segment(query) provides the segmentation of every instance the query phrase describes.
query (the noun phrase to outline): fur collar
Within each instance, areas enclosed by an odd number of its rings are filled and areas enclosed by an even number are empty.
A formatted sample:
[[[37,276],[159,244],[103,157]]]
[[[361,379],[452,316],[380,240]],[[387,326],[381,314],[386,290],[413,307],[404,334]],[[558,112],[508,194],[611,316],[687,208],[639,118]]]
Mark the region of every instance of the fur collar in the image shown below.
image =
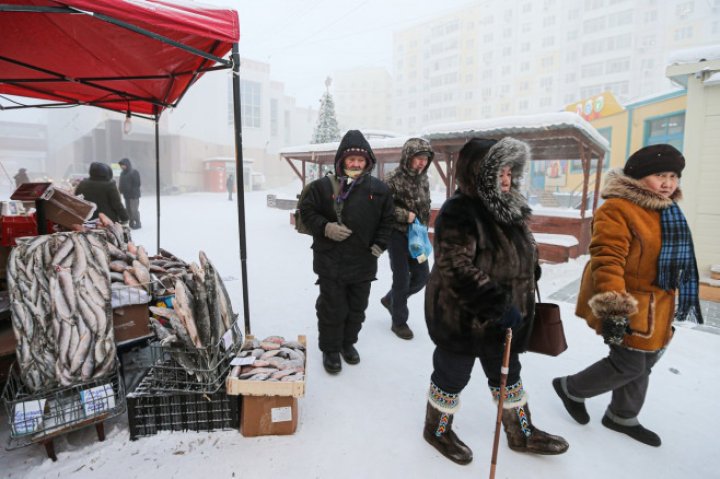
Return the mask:
[[[603,189],[600,196],[605,199],[614,198],[621,198],[632,202],[644,208],[654,210],[661,210],[671,205],[674,201],[678,201],[683,197],[679,187],[671,197],[667,198],[650,190],[637,180],[624,174],[622,169],[619,168],[608,171]]]
[[[525,165],[529,158],[530,152],[528,145],[509,136],[495,143],[482,160],[476,161],[472,168],[472,172],[475,177],[475,189],[465,193],[471,196],[479,197],[483,203],[496,220],[503,224],[521,224],[532,214],[525,198],[518,189],[523,175]],[[500,189],[498,175],[503,166],[510,166],[512,173],[512,185],[509,193],[502,193]]]

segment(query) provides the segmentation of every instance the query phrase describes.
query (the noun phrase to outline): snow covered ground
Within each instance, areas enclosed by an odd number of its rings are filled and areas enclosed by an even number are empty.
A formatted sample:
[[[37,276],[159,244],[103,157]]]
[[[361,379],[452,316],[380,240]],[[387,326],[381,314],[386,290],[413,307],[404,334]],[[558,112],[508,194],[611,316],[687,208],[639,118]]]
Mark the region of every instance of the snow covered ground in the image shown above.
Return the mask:
[[[236,431],[205,433],[165,432],[130,442],[125,415],[106,424],[106,442],[96,442],[94,427],[55,440],[58,462],[51,462],[40,445],[0,452],[0,469],[2,477],[118,477],[297,478],[484,477],[488,475],[496,413],[479,364],[470,384],[462,394],[462,406],[455,420],[455,431],[474,450],[474,462],[461,467],[444,458],[423,440],[422,431],[433,347],[423,323],[422,294],[410,299],[411,325],[416,335],[412,341],[402,341],[391,333],[389,316],[378,300],[391,285],[387,255],[381,258],[378,279],[373,285],[366,321],[357,346],[363,360],[356,366],[343,365],[343,371],[333,378],[324,372],[317,343],[314,303],[317,292],[311,265],[310,237],[299,235],[289,226],[289,212],[265,207],[268,192],[290,199],[300,190],[298,184],[281,191],[252,192],[246,195],[250,313],[252,332],[259,337],[278,334],[290,337],[306,334],[309,346],[306,396],[300,400],[298,432],[290,436],[245,438]],[[659,449],[646,446],[599,424],[610,395],[590,399],[587,403],[591,424],[579,426],[565,412],[550,383],[553,377],[576,372],[606,354],[601,340],[573,315],[573,304],[561,303],[570,348],[558,358],[523,354],[523,381],[529,393],[534,424],[546,431],[564,436],[571,443],[568,453],[555,457],[530,456],[510,451],[502,435],[496,478],[651,478],[720,477],[720,471],[713,456],[716,450],[715,398],[720,392],[717,373],[720,360],[720,335],[680,326],[673,343],[654,371],[646,404],[640,418],[643,424],[659,433],[664,443]],[[188,261],[196,258],[200,249],[206,251],[226,279],[236,311],[242,312],[236,205],[226,200],[226,195],[205,193],[162,198],[162,246]],[[545,297],[578,278],[586,257],[566,264],[545,266],[540,286]],[[137,242],[155,251],[154,198],[144,197],[140,209],[145,227],[134,235]],[[4,409],[0,415],[0,437],[4,441],[10,436]]]

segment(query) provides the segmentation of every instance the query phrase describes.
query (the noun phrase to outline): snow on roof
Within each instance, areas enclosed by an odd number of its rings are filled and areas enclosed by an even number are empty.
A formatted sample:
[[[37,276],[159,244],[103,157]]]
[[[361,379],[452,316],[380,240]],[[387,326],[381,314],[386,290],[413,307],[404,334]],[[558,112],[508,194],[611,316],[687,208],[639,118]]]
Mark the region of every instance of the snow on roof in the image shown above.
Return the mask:
[[[509,133],[540,129],[546,129],[550,130],[571,127],[578,128],[583,134],[609,151],[609,143],[592,125],[574,112],[554,112],[541,114],[518,116],[510,116],[462,122],[430,125],[422,130],[422,136],[429,139],[436,139],[465,134],[470,135],[478,133],[485,133],[498,132]]]
[[[720,42],[719,44],[707,45],[684,49],[669,51],[666,66],[690,63],[695,63],[720,59]]]
[[[286,147],[279,150],[280,154],[314,152],[332,152],[337,151],[340,141],[334,142],[314,144],[299,145]],[[394,148],[401,148],[410,137],[408,136],[400,136],[402,137],[388,138],[368,138],[368,142],[373,150],[377,149]]]

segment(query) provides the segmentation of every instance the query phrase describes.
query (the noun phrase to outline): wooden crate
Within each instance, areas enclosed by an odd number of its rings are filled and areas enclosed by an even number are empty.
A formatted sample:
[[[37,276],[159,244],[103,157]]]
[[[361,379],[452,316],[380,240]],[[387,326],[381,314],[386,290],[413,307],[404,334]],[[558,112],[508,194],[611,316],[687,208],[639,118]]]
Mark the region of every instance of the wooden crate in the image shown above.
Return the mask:
[[[305,381],[282,382],[254,381],[242,380],[236,377],[233,377],[231,372],[226,379],[226,391],[228,395],[265,396],[290,396],[296,398],[303,397],[305,392]],[[300,334],[296,340],[305,347],[305,368],[307,368],[307,348],[306,337]],[[254,335],[247,335],[246,340],[252,340]]]

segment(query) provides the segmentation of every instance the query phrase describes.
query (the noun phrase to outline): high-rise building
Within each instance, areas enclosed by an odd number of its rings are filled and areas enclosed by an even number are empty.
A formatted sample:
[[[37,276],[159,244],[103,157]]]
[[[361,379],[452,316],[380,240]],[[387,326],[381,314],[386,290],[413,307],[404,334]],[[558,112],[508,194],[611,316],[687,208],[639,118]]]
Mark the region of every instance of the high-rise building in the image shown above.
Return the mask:
[[[412,133],[424,126],[434,123],[561,110],[567,103],[609,90],[622,102],[672,88],[664,73],[665,60],[669,51],[679,48],[720,42],[720,0],[567,0],[517,1],[485,0],[399,32],[394,35],[393,72],[395,83],[393,94],[393,129]]]
[[[330,91],[334,100],[336,114],[340,129],[343,132],[349,129],[365,129],[387,130],[392,128],[392,104],[391,100],[392,88],[391,76],[385,68],[377,67],[373,68],[357,68],[333,72]]]

